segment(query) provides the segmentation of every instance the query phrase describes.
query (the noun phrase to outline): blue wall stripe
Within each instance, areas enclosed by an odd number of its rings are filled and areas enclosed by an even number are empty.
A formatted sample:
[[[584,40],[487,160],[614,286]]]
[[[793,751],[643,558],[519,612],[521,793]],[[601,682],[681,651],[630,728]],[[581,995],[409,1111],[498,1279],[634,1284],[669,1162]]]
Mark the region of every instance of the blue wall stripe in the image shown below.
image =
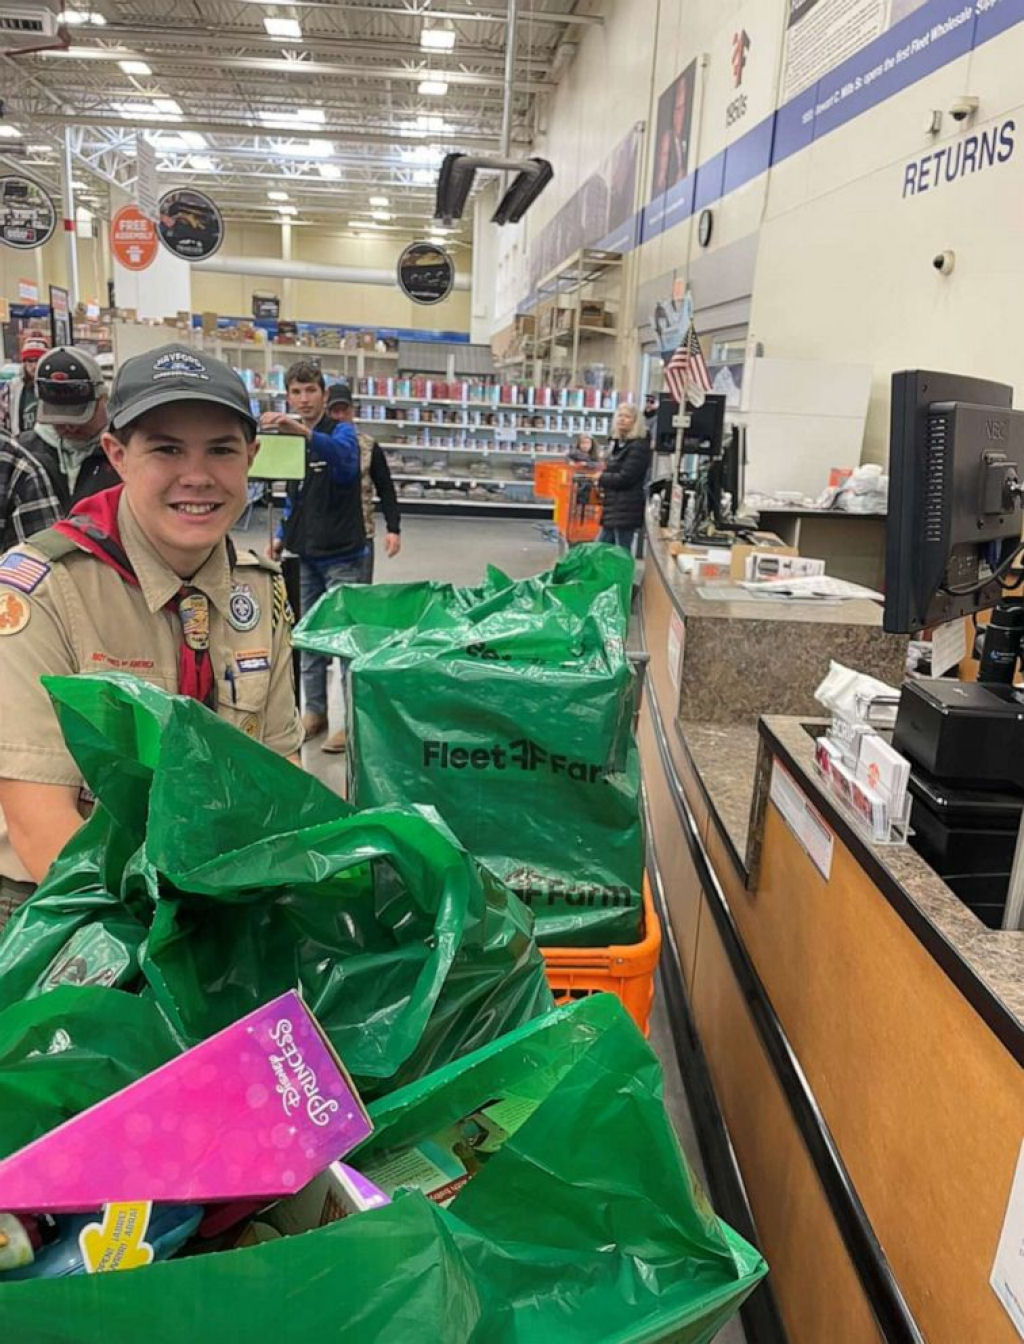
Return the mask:
[[[991,0],[991,8],[978,12],[985,0],[930,0],[923,6],[793,98],[722,151],[698,167],[661,197],[651,200],[640,212],[639,242],[644,244],[688,217],[762,175],[767,170],[960,57],[1024,21],[1024,0]],[[897,62],[897,54],[915,38],[927,36],[927,41]],[[964,21],[931,38],[933,30],[969,11]]]

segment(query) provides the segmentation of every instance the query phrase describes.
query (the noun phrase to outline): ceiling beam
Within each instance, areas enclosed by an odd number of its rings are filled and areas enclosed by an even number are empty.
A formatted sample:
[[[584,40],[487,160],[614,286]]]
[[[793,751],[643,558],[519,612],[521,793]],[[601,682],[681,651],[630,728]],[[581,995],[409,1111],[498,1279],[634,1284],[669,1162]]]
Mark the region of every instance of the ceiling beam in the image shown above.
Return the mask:
[[[287,53],[310,53],[359,59],[382,54],[393,59],[408,59],[425,70],[447,62],[466,64],[483,62],[496,69],[502,68],[504,58],[503,47],[458,46],[451,52],[428,52],[415,43],[384,39],[329,37],[313,33],[286,45],[264,34],[222,25],[197,26],[189,30],[157,24],[114,22],[104,26],[101,33],[84,35],[65,50],[45,53],[45,59],[102,59],[90,53],[97,51],[111,52],[109,44],[114,39],[130,44],[131,50],[119,50],[111,59],[147,55],[147,44],[153,43],[151,54],[154,60],[187,59],[184,52],[176,53],[165,44],[180,48],[198,44],[208,49],[212,42],[269,53],[267,58],[280,68]],[[550,63],[549,57],[517,53],[517,66],[545,70]]]
[[[33,120],[44,126],[70,125],[86,128],[123,129],[128,128],[172,135],[185,129],[211,135],[237,134],[245,137],[284,141],[291,140],[351,144],[373,144],[412,148],[421,143],[446,143],[456,139],[481,147],[498,147],[498,136],[481,133],[433,134],[406,137],[392,133],[361,130],[324,130],[308,131],[301,126],[293,130],[217,120],[186,117],[179,121],[159,122],[150,119],[125,117],[115,115],[38,113]],[[232,153],[230,149],[212,148],[201,152],[216,153]],[[266,154],[271,152],[268,146],[259,152]],[[297,157],[301,157],[301,147],[296,146]]]

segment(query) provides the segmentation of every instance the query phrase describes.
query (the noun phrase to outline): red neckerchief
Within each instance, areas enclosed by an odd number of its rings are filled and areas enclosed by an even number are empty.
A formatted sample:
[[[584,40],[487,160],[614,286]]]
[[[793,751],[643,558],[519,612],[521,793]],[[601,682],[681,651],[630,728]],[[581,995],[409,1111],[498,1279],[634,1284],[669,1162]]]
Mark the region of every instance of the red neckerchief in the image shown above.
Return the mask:
[[[73,541],[78,547],[110,567],[130,586],[140,587],[139,580],[121,541],[117,519],[123,485],[118,485],[81,500],[74,505],[68,518],[55,524],[54,530]],[[209,618],[206,606],[206,637],[193,640],[194,648],[186,637],[186,624],[183,619],[178,662],[178,693],[191,697],[212,708],[215,690],[212,663],[209,654]],[[185,598],[199,598],[204,605],[207,598],[192,586],[184,584],[164,607],[181,617],[180,607]]]

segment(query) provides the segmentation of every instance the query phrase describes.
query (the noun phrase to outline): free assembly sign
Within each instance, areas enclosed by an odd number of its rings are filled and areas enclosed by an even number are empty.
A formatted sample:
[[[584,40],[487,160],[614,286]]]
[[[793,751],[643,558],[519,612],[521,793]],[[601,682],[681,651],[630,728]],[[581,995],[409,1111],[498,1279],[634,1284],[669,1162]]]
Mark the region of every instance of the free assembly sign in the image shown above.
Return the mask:
[[[418,242],[409,245],[402,253],[398,263],[397,272],[399,286],[406,295],[415,302],[423,304],[435,304],[446,298],[453,288],[455,276],[454,262],[448,253],[437,245],[426,242]]]
[[[56,210],[53,202],[43,189],[30,179],[18,176],[2,176],[0,180],[0,242],[21,250],[35,249],[46,243],[53,234],[56,221]]]

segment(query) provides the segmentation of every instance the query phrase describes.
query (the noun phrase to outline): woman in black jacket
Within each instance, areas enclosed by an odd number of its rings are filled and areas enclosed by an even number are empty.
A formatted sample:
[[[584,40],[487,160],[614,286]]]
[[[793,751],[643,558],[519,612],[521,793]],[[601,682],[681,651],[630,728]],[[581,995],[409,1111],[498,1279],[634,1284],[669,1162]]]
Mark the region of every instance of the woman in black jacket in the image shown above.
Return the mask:
[[[643,522],[645,503],[645,484],[650,462],[650,443],[640,428],[637,408],[631,404],[623,404],[616,411],[613,426],[614,436],[610,443],[605,467],[599,479],[599,487],[602,493],[602,514],[599,541],[621,546],[632,553],[637,533]]]

